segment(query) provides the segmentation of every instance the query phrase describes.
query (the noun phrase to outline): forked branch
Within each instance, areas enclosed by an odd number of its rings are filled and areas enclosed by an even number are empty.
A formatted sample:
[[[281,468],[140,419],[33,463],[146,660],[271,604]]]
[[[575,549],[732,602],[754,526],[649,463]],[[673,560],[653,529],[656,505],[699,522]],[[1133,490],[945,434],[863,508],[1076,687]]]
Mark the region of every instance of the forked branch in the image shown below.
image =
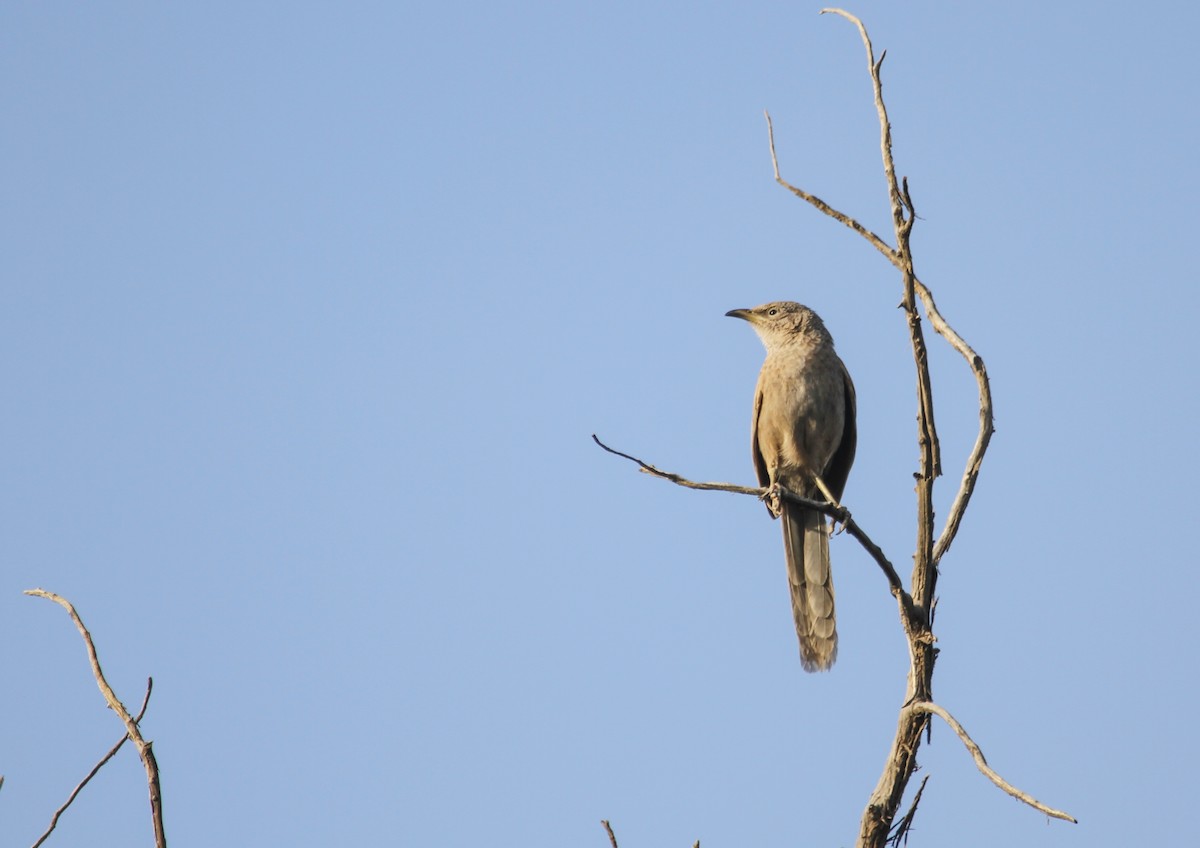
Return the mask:
[[[46,830],[31,847],[39,848],[50,836],[56,827],[60,818],[71,805],[83,789],[95,776],[105,764],[114,757],[129,738],[127,734],[122,736],[96,764],[76,787],[72,790],[67,799],[54,813]],[[134,718],[134,722],[140,722],[144,716],[152,690],[153,680],[149,677],[145,695],[138,713]]]
[[[152,821],[154,827],[156,848],[167,848],[163,822],[162,805],[158,766],[150,743],[144,739],[138,726],[138,720],[133,717],[111,688],[103,674],[92,637],[73,606],[68,600],[56,594],[39,588],[24,591],[28,595],[45,598],[62,606],[68,613],[84,640],[93,674],[101,693],[108,705],[120,718],[124,724],[128,738],[132,740],[144,765],[148,781]]]

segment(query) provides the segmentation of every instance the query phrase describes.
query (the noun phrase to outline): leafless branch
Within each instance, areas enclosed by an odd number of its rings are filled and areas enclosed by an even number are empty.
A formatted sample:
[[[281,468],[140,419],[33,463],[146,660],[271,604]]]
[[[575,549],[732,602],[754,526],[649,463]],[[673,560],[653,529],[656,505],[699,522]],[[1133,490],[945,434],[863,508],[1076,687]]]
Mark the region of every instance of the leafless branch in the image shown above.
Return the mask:
[[[844,507],[826,502],[804,498],[780,486],[779,493],[784,499],[826,514],[844,526],[846,532],[855,538],[880,567],[888,581],[891,590],[909,614],[913,614],[911,598],[905,590],[898,574],[879,546],[875,544],[854,520],[849,510]],[[770,490],[766,488],[741,486],[728,483],[698,483],[673,473],[664,471],[635,457],[612,448],[601,441],[596,435],[592,433],[592,438],[597,445],[608,452],[634,462],[643,472],[687,488],[712,491],[722,491],[764,498]]]
[[[738,494],[751,495],[762,498],[765,494],[766,490],[762,488],[739,486],[734,484],[709,482],[705,483],[691,481],[676,474],[662,470],[637,458],[612,448],[601,441],[596,435],[592,433],[592,438],[596,444],[606,451],[636,463],[642,472],[667,480],[683,487],[700,490],[723,491]],[[821,509],[830,506],[824,502],[809,501],[796,497],[797,502],[810,506],[815,509]]]
[[[881,134],[880,140],[883,163],[889,190],[894,226],[899,231],[904,224],[904,204],[896,176],[892,152],[891,130],[883,97],[880,71],[883,60],[882,56],[877,63],[874,58],[873,47],[865,27],[857,17],[839,8],[823,8],[819,14],[833,14],[841,16],[851,22],[857,27],[864,44],[869,71],[873,83],[874,99],[879,119]]]
[[[612,848],[618,848],[618,844],[614,833],[608,820],[602,820],[601,822],[608,836]]]
[[[163,821],[161,792],[158,767],[152,748],[152,744],[144,739],[138,726],[138,720],[133,717],[108,684],[103,674],[92,638],[72,604],[61,596],[38,588],[24,591],[28,595],[45,598],[62,606],[68,613],[84,640],[95,680],[109,707],[115,711],[125,725],[127,736],[133,741],[145,768],[147,776],[156,848],[167,848]]]
[[[896,252],[879,236],[851,217],[839,211],[815,196],[781,178],[775,146],[772,120],[768,111],[763,110],[767,122],[771,157],[774,170],[774,178],[779,184],[827,215],[842,223],[866,239],[893,264],[897,261]]]
[[[907,844],[909,834],[925,787],[929,779],[929,775],[925,775],[922,780],[906,814],[897,822],[887,841],[896,848],[902,844]]]
[[[73,790],[65,802],[54,813],[47,829],[31,847],[39,848],[49,837],[56,827],[61,816],[70,806],[82,790],[107,762],[113,758],[129,738],[127,734],[121,737],[107,753],[96,764],[85,777]],[[153,682],[152,678],[148,678],[147,687],[143,702],[134,720],[139,724],[145,713],[152,690]]]
[[[918,479],[918,545],[914,565],[913,595],[918,604],[927,609],[931,604],[935,579],[926,573],[933,559],[933,512],[932,493],[934,479],[941,474],[940,446],[937,438],[927,354],[919,315],[915,303],[915,275],[909,240],[915,220],[915,212],[906,181],[898,181],[894,165],[890,123],[882,93],[881,69],[883,58],[875,61],[872,43],[861,20],[844,10],[826,8],[821,13],[837,14],[856,25],[864,45],[880,127],[880,144],[896,239],[895,260],[903,275],[903,307],[907,316],[918,381],[918,440],[921,452],[921,470]]]
[[[994,430],[990,383],[984,361],[942,317],[929,290],[919,279],[915,279],[916,291],[924,306],[926,314],[935,330],[966,360],[976,379],[979,405],[979,428],[974,445],[969,455],[960,485],[952,504],[944,526],[933,551],[933,565],[937,565],[955,538],[967,506],[973,493],[983,459]]]
[[[958,736],[971,755],[978,769],[998,787],[1011,796],[1049,816],[1074,823],[1078,820],[1066,812],[1049,807],[1006,781],[993,769],[988,765],[981,749],[968,734],[961,724],[947,711],[935,703],[927,701],[918,701],[910,704],[905,708],[908,712],[933,714],[943,719]]]

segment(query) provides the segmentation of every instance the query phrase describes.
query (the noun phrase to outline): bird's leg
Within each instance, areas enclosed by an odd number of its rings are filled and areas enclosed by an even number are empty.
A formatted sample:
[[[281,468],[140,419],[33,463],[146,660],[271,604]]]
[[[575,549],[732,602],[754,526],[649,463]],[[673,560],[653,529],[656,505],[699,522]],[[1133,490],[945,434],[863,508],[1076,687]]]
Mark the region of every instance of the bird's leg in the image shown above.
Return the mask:
[[[812,476],[818,489],[829,503],[840,508],[840,505],[827,486],[820,475],[814,473]]]
[[[849,513],[832,494],[820,475],[813,473],[813,478],[817,487],[828,502],[839,510],[848,518]],[[831,533],[839,532],[837,526],[838,522],[838,518],[831,518],[832,524]],[[843,520],[843,529],[846,524]]]

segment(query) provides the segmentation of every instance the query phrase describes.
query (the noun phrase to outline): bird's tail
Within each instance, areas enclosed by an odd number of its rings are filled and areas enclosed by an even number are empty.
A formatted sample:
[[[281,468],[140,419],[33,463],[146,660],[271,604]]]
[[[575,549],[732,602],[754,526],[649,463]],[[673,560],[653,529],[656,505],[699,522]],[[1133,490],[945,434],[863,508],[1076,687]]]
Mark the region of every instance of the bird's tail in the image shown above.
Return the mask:
[[[837,652],[837,642],[832,575],[830,565],[828,525],[823,514],[785,501],[783,505],[782,522],[792,604],[803,668],[809,672],[827,670],[835,663]]]

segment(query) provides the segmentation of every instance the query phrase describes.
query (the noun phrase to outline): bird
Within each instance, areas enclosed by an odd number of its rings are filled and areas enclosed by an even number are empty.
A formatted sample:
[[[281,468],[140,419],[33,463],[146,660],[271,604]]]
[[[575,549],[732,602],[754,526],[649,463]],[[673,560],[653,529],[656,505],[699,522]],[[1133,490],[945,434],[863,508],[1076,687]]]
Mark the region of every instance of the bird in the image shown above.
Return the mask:
[[[829,527],[824,514],[778,497],[779,486],[805,498],[831,501],[839,506],[856,451],[856,397],[853,382],[822,319],[811,309],[796,302],[778,301],[751,308],[730,310],[726,315],[748,321],[767,350],[755,391],[752,421],[752,457],[759,484],[769,490],[764,499],[773,518],[781,518],[792,606],[803,668],[810,672],[829,670],[836,660],[838,644],[829,545]]]

